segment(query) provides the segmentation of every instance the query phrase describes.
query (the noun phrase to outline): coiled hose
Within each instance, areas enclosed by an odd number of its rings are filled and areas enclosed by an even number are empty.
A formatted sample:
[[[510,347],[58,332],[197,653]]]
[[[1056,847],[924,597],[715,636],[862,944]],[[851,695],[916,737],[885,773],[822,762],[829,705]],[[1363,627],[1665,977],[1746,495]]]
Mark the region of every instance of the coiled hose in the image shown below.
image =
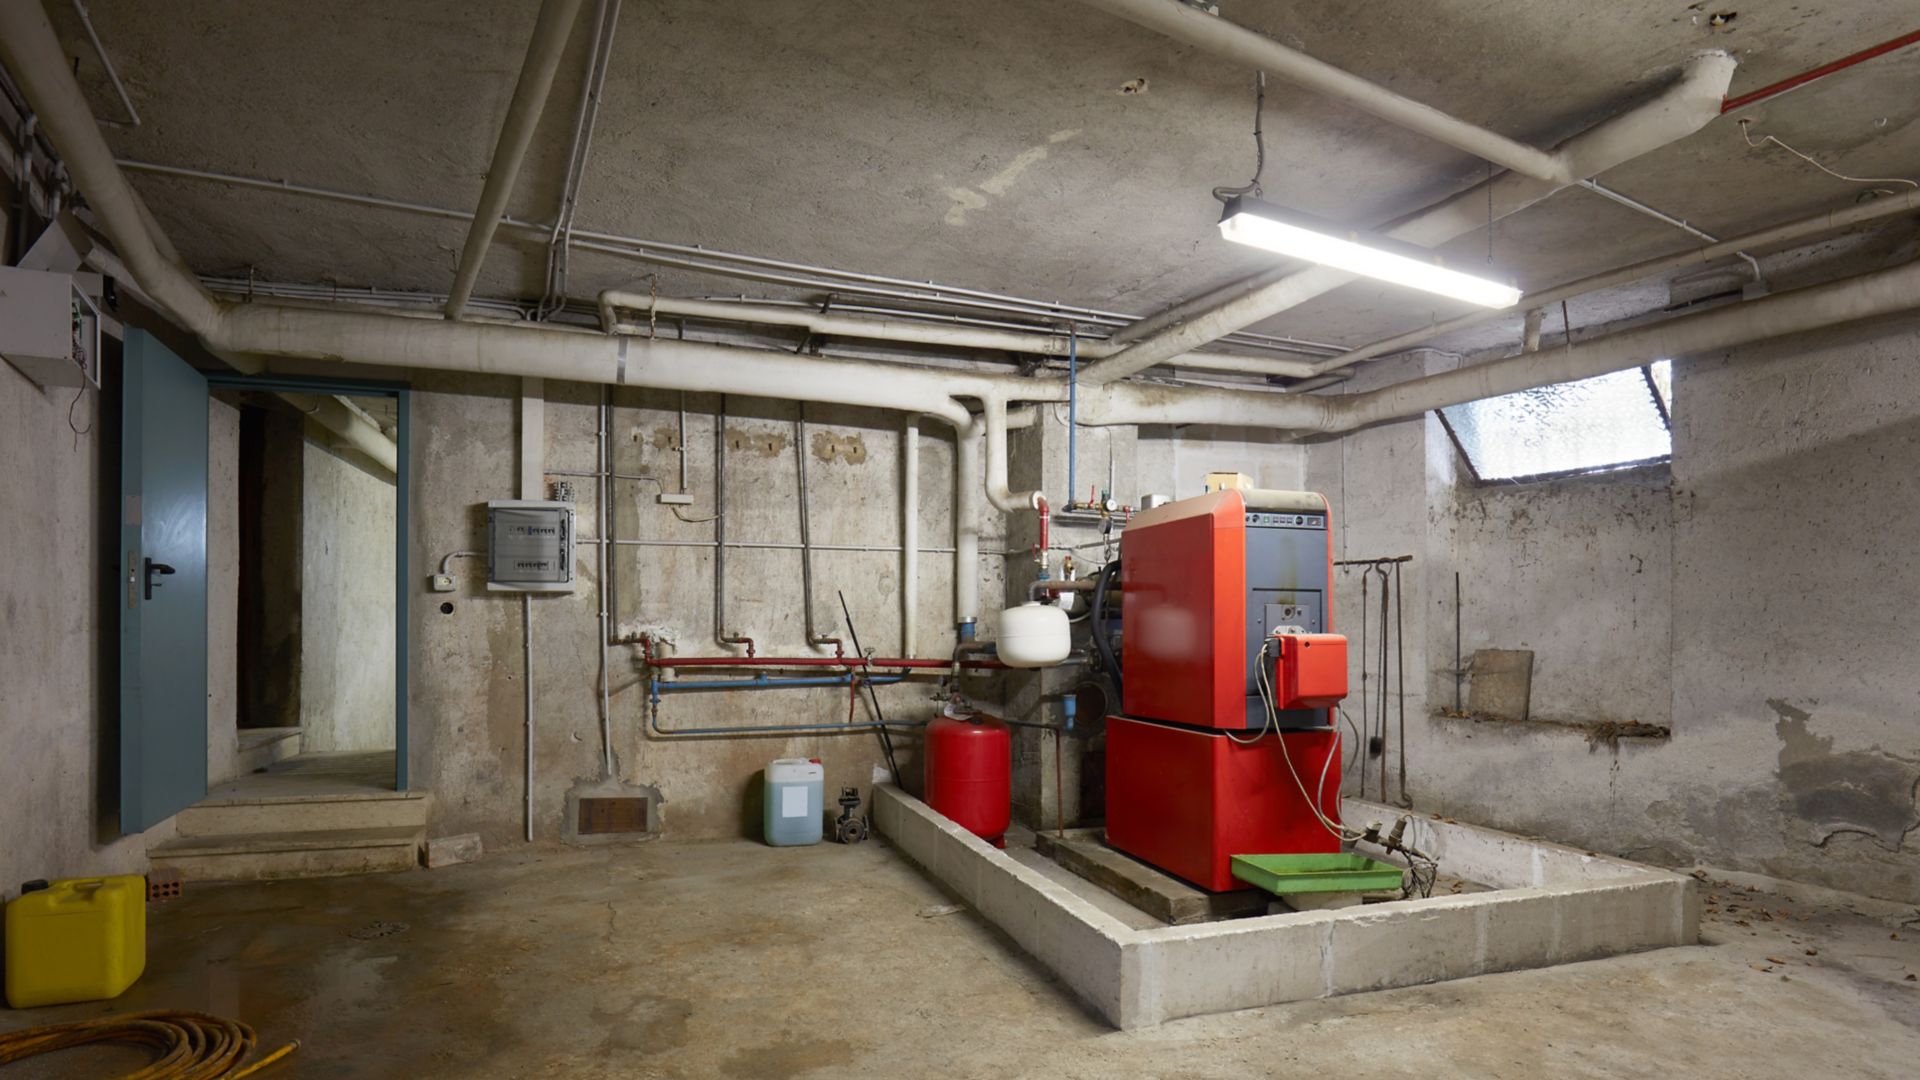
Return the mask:
[[[203,1013],[168,1010],[155,1010],[0,1033],[0,1066],[37,1055],[94,1043],[120,1043],[145,1047],[160,1053],[159,1059],[138,1070],[124,1075],[120,1080],[239,1080],[285,1057],[300,1045],[295,1040],[249,1063],[243,1063],[258,1045],[254,1030],[245,1023]]]

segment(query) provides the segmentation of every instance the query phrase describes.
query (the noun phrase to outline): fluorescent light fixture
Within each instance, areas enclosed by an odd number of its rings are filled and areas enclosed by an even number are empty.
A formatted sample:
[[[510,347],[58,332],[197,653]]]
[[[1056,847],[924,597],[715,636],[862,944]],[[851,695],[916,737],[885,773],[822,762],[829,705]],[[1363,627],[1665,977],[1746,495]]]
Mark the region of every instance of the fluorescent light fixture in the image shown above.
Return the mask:
[[[1511,307],[1521,299],[1522,292],[1512,286],[1439,266],[1433,254],[1400,253],[1390,248],[1403,246],[1380,238],[1370,237],[1253,198],[1241,197],[1229,201],[1218,227],[1226,239],[1361,275],[1496,309]]]

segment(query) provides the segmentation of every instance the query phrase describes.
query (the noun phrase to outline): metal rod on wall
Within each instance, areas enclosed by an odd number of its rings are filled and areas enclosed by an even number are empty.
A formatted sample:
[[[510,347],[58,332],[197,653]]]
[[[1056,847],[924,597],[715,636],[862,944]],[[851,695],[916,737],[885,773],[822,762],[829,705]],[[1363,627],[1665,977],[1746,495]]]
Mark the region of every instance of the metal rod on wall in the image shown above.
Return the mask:
[[[531,593],[522,593],[524,654],[523,659],[523,677],[525,688],[525,838],[530,843],[534,838],[534,695],[533,677],[534,635],[531,619]]]

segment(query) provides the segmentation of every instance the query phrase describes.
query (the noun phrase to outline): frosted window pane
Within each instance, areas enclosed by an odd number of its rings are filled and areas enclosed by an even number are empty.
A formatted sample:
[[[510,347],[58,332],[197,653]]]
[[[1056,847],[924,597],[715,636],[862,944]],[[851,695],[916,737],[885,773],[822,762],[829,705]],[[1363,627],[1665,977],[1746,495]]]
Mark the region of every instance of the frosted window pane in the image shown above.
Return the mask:
[[[1642,370],[1635,369],[1450,407],[1442,410],[1460,448],[1481,480],[1502,480],[1604,470],[1663,460],[1671,455],[1671,438]],[[1666,369],[1664,360],[1653,367]]]

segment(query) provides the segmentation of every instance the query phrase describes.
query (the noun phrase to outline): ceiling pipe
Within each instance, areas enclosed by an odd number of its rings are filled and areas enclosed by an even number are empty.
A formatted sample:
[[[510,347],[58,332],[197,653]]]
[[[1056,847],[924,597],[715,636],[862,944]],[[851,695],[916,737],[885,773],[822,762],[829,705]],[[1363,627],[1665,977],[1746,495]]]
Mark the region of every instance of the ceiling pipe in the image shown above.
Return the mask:
[[[398,472],[397,450],[392,440],[356,410],[332,395],[283,392],[277,395],[322,427],[340,437],[344,445],[358,452],[379,465],[391,477]]]
[[[1096,425],[1155,423],[1261,427],[1315,433],[1340,433],[1469,402],[1639,367],[1657,360],[1706,354],[1757,342],[1920,308],[1920,260],[1900,266],[1618,332],[1551,352],[1522,352],[1496,360],[1352,395],[1294,394],[1256,397],[1160,386],[1129,400],[1110,394],[1080,401],[1081,422]],[[1138,384],[1119,384],[1108,389],[1121,390]]]
[[[573,227],[563,239],[570,247],[625,259],[692,270],[704,274],[765,282],[832,294],[928,305],[950,306],[1002,316],[1062,320],[1106,328],[1126,326],[1138,320],[1133,315],[950,286],[746,255],[714,248],[673,244]],[[263,178],[120,159],[116,163],[125,170],[451,220],[470,221],[473,215],[468,211]],[[1330,355],[1344,350],[1338,346],[1276,335],[1238,334],[1226,339],[1236,344],[1314,355]],[[546,240],[554,226],[502,216],[501,227],[530,238]],[[902,316],[929,317],[929,312],[901,312]]]
[[[1215,290],[1202,302],[1182,303],[1175,312],[1156,316],[1164,325],[1115,356],[1089,365],[1079,373],[1082,386],[1112,383],[1261,321],[1355,280],[1355,276],[1322,265],[1287,273],[1269,270],[1246,281]],[[1564,141],[1555,151],[1576,178],[1587,178],[1693,133],[1719,115],[1718,107],[1736,64],[1730,55],[1716,51],[1697,54],[1688,61],[1678,79],[1649,100]],[[1393,240],[1431,247],[1470,233],[1543,200],[1570,185],[1507,172],[1380,229]]]
[[[446,307],[446,317],[451,320],[460,318],[502,218],[583,0],[544,0],[502,125]]]
[[[1525,297],[1525,304],[1535,308],[1673,271],[1701,265],[1738,254],[1742,249],[1789,243],[1904,214],[1920,213],[1920,191],[1904,190],[1866,202],[1800,219],[1574,280]],[[1313,364],[1317,370],[1331,371],[1418,345],[1446,334],[1510,317],[1512,311],[1476,311],[1405,333],[1385,338]]]
[[[665,297],[619,290],[604,290],[597,297],[603,331],[610,333],[632,333],[642,328],[619,322],[620,310],[715,321],[793,327],[822,335],[960,348],[991,350],[1065,358],[1069,348],[1065,336],[834,314],[813,308]],[[1316,373],[1309,361],[1195,352],[1174,358],[1171,363],[1196,369],[1277,375],[1302,378]],[[1084,338],[1079,345],[1079,356],[1097,358],[1118,354],[1124,346]]]
[[[163,252],[145,228],[139,199],[117,168],[66,62],[65,54],[40,2],[0,3],[0,57],[31,105],[43,130],[60,155],[139,285],[187,328],[197,333],[218,323],[220,307],[183,266]]]
[[[1565,158],[1516,141],[1396,93],[1384,87],[1285,46],[1268,37],[1178,0],[1081,0],[1088,5],[1213,54],[1340,101],[1365,112],[1520,173],[1560,185],[1575,179]]]

